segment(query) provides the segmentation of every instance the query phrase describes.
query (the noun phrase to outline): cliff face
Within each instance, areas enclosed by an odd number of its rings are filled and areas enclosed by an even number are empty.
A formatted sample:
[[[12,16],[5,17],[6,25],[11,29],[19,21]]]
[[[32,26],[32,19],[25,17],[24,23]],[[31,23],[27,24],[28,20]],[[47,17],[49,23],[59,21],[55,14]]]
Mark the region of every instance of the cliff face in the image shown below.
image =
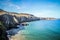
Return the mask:
[[[0,16],[3,16],[1,18],[3,19],[1,19],[5,27],[7,27],[9,29],[11,26],[13,28],[14,27],[16,23],[13,18],[13,16],[6,14]]]
[[[17,25],[18,25],[23,22],[27,22],[39,20],[40,19],[30,14],[22,13],[9,12],[5,11],[0,9],[0,40],[9,40],[7,36],[7,31],[12,29],[13,28],[18,28]],[[9,33],[10,35],[10,30]],[[21,29],[19,29],[19,30],[20,30]],[[14,32],[13,31],[13,33],[14,33]]]
[[[7,26],[7,29],[13,28],[20,24],[20,23],[25,22],[29,22],[38,20],[40,19],[30,14],[22,13],[17,13],[11,12],[7,12],[3,10],[0,10],[0,21],[2,21],[5,26],[6,28]]]

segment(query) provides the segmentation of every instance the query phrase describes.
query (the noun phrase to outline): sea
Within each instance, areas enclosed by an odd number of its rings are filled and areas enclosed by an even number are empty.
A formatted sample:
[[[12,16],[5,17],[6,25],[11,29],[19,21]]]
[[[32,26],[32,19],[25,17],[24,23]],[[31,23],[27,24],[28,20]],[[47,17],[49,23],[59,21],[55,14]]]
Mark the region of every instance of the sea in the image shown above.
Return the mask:
[[[10,39],[13,40],[60,40],[60,20],[41,20],[37,21],[30,22],[26,23],[30,25],[25,26],[21,26],[19,25],[20,28],[16,29],[13,29],[12,32],[9,31],[12,35]],[[14,34],[16,35],[13,35]]]

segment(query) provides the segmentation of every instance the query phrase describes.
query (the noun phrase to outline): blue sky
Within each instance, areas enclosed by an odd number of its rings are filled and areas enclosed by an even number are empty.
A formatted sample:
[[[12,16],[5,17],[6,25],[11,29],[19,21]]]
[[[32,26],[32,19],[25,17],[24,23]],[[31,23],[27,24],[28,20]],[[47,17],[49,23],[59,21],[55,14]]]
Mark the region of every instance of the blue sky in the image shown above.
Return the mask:
[[[32,14],[39,17],[51,17],[60,18],[60,0],[0,0],[0,9],[2,9],[10,12],[14,12],[23,13],[27,13]]]

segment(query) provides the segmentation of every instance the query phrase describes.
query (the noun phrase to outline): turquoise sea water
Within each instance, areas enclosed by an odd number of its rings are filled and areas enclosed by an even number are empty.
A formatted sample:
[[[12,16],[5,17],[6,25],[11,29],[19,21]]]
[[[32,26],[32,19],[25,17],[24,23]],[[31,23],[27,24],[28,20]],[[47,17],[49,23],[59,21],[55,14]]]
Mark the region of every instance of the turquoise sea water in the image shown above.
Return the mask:
[[[60,40],[60,20],[42,20],[38,21],[30,22],[28,26],[25,26],[25,29],[21,31],[24,33],[20,34],[25,36],[25,39],[23,40]]]
[[[9,35],[12,35],[15,36],[13,35],[18,34],[17,36],[19,36],[17,38],[15,37],[17,40],[56,40],[60,40],[60,20],[39,20],[41,21],[28,22],[29,25],[28,26],[24,26],[20,25],[18,26],[19,28],[8,30],[10,31],[7,31]],[[18,31],[22,31],[20,32],[18,33]],[[19,38],[20,38],[21,39],[19,39]]]

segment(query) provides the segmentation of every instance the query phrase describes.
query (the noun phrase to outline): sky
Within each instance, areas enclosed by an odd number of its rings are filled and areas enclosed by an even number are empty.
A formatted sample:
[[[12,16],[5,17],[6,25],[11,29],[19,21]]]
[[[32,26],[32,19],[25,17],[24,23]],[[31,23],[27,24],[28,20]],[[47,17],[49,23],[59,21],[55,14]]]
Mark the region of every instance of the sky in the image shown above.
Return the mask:
[[[60,0],[0,0],[0,9],[1,9],[11,12],[23,13],[27,13],[32,14],[38,17],[49,17],[60,18]]]

